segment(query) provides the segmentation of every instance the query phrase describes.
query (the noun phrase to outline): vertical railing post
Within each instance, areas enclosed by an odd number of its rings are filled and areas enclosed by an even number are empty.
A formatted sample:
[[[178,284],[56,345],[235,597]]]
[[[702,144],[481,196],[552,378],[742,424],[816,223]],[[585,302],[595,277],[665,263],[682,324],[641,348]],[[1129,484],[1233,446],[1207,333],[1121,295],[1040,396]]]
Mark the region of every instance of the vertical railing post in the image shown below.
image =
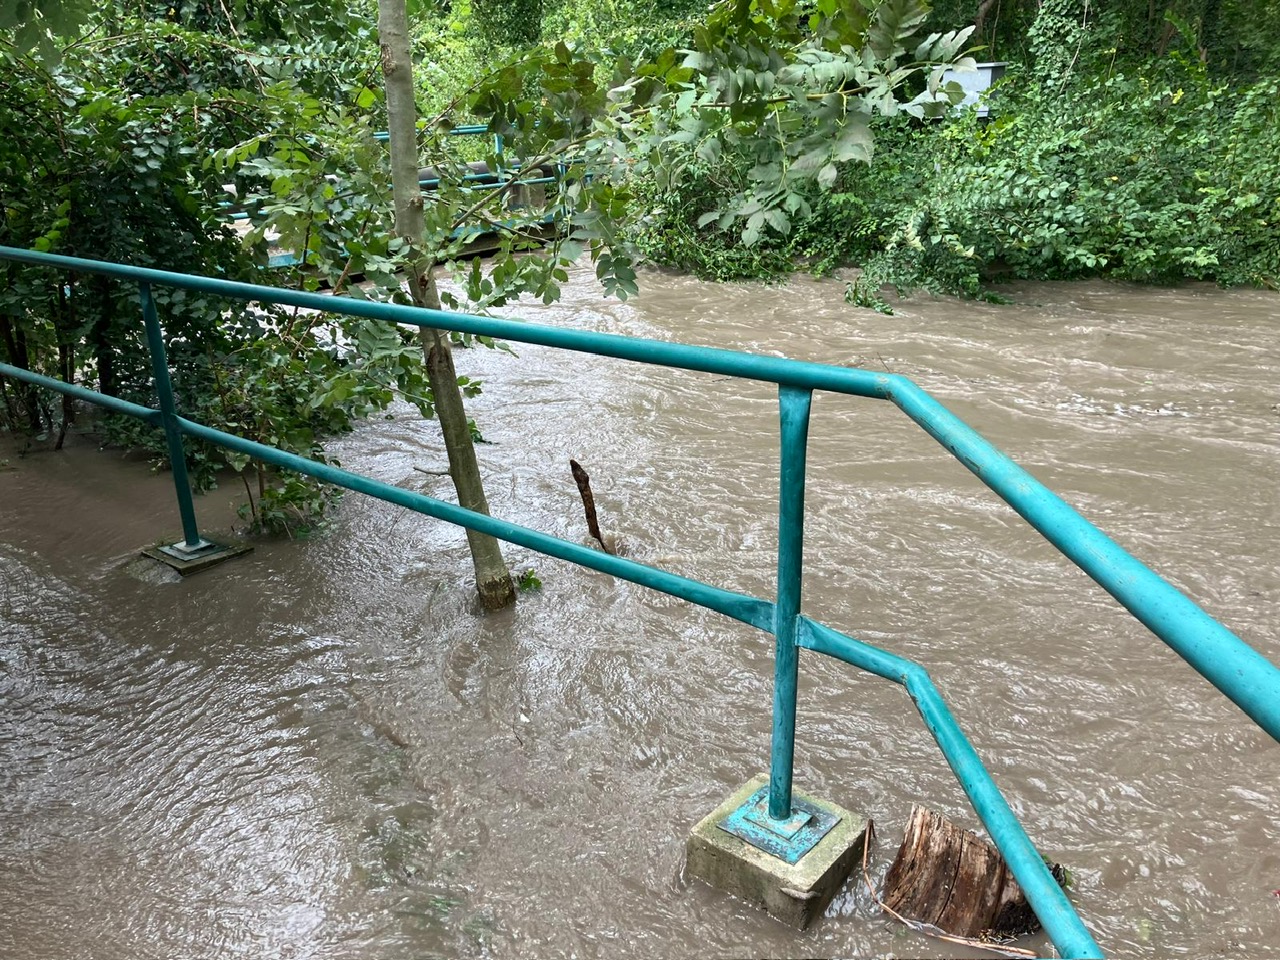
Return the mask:
[[[148,342],[155,388],[159,402],[183,530],[185,550],[193,552],[209,545],[198,533],[191,489],[186,464],[181,432],[177,423],[177,415],[162,334],[154,301],[149,283],[141,282],[139,288],[142,310]]]
[[[768,815],[773,819],[784,820],[791,816],[793,766],[798,673],[797,621],[800,611],[802,567],[805,470],[808,432],[812,394],[811,390],[782,385],[779,390],[781,435],[778,566],[774,625],[775,647],[775,673]]]

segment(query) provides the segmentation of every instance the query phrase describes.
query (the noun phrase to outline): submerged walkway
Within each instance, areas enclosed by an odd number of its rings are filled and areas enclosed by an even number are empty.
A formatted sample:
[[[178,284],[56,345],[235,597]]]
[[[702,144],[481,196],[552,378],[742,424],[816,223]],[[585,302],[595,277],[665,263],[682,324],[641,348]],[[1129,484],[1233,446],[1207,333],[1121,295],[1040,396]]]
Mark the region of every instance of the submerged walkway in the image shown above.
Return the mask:
[[[349,498],[336,529],[312,543],[262,545],[252,559],[164,588],[130,577],[127,521],[155,505],[143,487],[137,507],[103,481],[83,552],[65,549],[78,512],[55,495],[56,459],[0,475],[25,505],[0,495],[7,568],[24,591],[6,598],[4,650],[26,745],[0,822],[20,816],[47,855],[98,841],[85,881],[100,901],[115,877],[167,862],[156,888],[143,887],[137,921],[109,910],[104,921],[116,945],[141,937],[136,921],[178,946],[213,931],[230,955],[306,943],[316,955],[406,956],[492,947],[496,952],[871,953],[884,949],[880,923],[842,917],[795,942],[758,916],[726,917],[714,895],[678,881],[685,829],[764,759],[771,654],[759,635],[615,581],[515,552],[512,565],[536,564],[546,587],[507,616],[478,620],[458,584],[461,533],[385,505]],[[926,438],[905,434],[901,419],[820,403],[811,478],[811,603],[824,620],[862,624],[878,643],[930,663],[1004,787],[1079,878],[1073,897],[1104,940],[1141,953],[1193,942],[1214,902],[1246,903],[1261,874],[1222,854],[1269,836],[1275,752],[1234,710],[1033,538]],[[1202,362],[1194,379],[1153,361],[1142,326],[1130,316],[1117,349],[1090,307],[1040,321],[979,307],[981,324],[918,314],[863,322],[839,309],[765,332],[742,318],[797,309],[814,284],[775,293],[728,288],[721,304],[702,303],[703,287],[653,277],[658,292],[635,307],[604,307],[586,290],[571,294],[557,322],[685,338],[675,319],[700,308],[699,339],[833,355],[936,378],[945,397],[1160,568],[1168,569],[1254,641],[1276,642],[1264,599],[1278,590],[1274,542],[1250,534],[1273,520],[1275,505],[1230,494],[1274,469],[1276,454],[1247,399],[1251,326],[1238,316],[1216,355],[1190,322],[1187,350]],[[585,359],[566,383],[561,357],[527,347],[519,360],[483,353],[466,357],[492,385],[475,412],[495,446],[484,451],[499,515],[573,536],[574,494],[561,462],[575,454],[591,467],[604,508],[645,561],[762,593],[770,582],[773,426],[767,391],[727,395],[707,377],[682,374],[661,383],[613,361]],[[817,663],[803,703],[800,782],[874,814],[887,834],[913,798],[964,810],[900,692]],[[393,483],[428,484],[411,469],[437,455],[432,426],[411,420],[368,427],[343,444],[343,462]],[[46,855],[49,879],[26,903],[0,905],[26,931],[42,930],[68,902]],[[1053,337],[1072,338],[1079,359],[1045,376]],[[1159,934],[1140,939],[1131,918],[1163,909]],[[969,370],[995,388],[993,404],[979,404],[966,384]],[[194,927],[182,917],[220,901],[230,910]],[[50,522],[24,507],[36,494],[61,518]],[[87,459],[126,468],[93,452],[66,471],[82,480]],[[1208,478],[1221,475],[1226,501],[1207,500]],[[183,603],[156,605],[155,590],[181,590]],[[691,476],[709,506],[688,510]],[[1262,940],[1267,913],[1241,922]],[[1214,887],[1181,887],[1179,877],[1209,877]],[[1174,530],[1157,523],[1171,505],[1180,519]],[[1115,686],[1117,662],[1135,679]],[[1170,810],[1186,830],[1168,836]]]

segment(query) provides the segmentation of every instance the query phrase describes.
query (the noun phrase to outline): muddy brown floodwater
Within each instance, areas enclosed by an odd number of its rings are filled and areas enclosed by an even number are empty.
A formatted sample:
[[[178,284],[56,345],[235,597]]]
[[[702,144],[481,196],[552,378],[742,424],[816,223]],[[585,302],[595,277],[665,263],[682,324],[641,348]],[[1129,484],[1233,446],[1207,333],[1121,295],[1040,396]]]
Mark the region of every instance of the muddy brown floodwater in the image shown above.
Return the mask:
[[[0,480],[0,956],[10,960],[197,958],[650,957],[964,955],[882,918],[852,882],[818,925],[800,935],[682,875],[683,842],[692,824],[767,762],[772,654],[767,636],[644,589],[509,547],[511,566],[534,569],[544,585],[509,612],[483,618],[473,610],[463,532],[380,502],[348,494],[331,528],[308,540],[260,542],[251,556],[179,583],[131,560],[136,549],[178,530],[168,479],[86,440],[62,453],[7,454]],[[1266,956],[1280,937],[1280,748],[887,403],[819,395],[812,428],[805,609],[812,616],[926,665],[1040,851],[1071,868],[1073,901],[1107,953],[1130,957]],[[521,311],[542,322],[891,370],[911,377],[1273,661],[1280,662],[1280,296],[1199,286],[1166,290],[1095,284],[1015,286],[1008,307],[921,298],[889,318],[843,305],[839,283],[800,279],[785,287],[715,286],[654,273],[628,305],[603,301],[581,268],[558,305]],[[766,597],[773,580],[777,468],[776,401],[768,387],[529,347],[460,353],[459,368],[487,383],[471,410],[490,443],[479,450],[496,514],[573,540],[586,538],[568,458],[589,469],[604,523],[640,560]],[[871,871],[882,877],[913,802],[924,802],[973,828],[978,823],[902,689],[808,653],[802,657],[797,784],[876,818],[881,832]],[[333,446],[347,467],[446,498],[447,480],[418,472],[444,463],[436,425],[405,414],[365,425]],[[228,484],[198,504],[208,530],[228,531],[237,487]]]

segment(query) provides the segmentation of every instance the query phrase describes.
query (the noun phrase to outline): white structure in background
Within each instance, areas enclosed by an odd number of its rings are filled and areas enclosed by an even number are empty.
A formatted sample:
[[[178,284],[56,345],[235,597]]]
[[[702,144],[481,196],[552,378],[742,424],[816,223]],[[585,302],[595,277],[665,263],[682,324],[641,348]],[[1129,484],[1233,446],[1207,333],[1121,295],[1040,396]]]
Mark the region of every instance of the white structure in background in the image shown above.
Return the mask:
[[[956,81],[965,91],[965,98],[953,109],[960,111],[976,106],[979,118],[987,118],[989,110],[985,103],[979,104],[979,98],[993,83],[1001,78],[1007,66],[1007,62],[976,63],[976,71],[958,71],[950,69],[944,71],[943,82]]]

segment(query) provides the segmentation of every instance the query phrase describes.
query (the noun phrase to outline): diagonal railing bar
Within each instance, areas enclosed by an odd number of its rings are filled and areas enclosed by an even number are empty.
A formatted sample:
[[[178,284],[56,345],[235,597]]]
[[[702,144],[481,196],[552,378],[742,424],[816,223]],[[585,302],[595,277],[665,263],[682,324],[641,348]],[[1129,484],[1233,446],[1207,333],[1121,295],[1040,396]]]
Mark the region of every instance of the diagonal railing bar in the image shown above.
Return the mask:
[[[763,630],[770,630],[773,621],[772,604],[753,597],[713,586],[626,558],[610,554],[443,501],[397,487],[324,463],[311,460],[217,430],[179,417],[178,423],[183,433],[317,479],[399,505],[431,517],[459,525],[561,559],[655,589],[723,614],[731,618]]]
[[[790,811],[798,655],[800,647],[823,653],[904,686],[1059,952],[1070,957],[1098,957],[1102,954],[1015,817],[923,667],[814,622],[800,613],[804,470],[811,392],[820,390],[891,401],[1236,704],[1275,739],[1280,740],[1280,670],[1142,564],[912,382],[904,377],[724,350],[343,298],[2,247],[0,259],[110,276],[138,283],[152,348],[161,410],[154,410],[1,363],[0,373],[168,428],[169,437],[189,435],[310,476],[676,596],[771,633],[776,641],[774,716],[768,815],[778,820]],[[778,575],[775,603],[748,596],[595,550],[182,419],[163,397],[168,364],[148,288],[152,283],[249,302],[274,303],[389,322],[432,327],[664,366],[777,383],[782,427]]]
[[[1144,565],[910,380],[897,376],[888,384],[887,397],[941,444],[1043,536],[1247,714],[1272,737],[1280,742],[1280,669],[1213,618],[1173,586]]]
[[[926,670],[916,663],[849,637],[802,615],[797,642],[800,647],[822,653],[904,686],[990,836],[1004,838],[997,846],[1055,946],[1066,957],[1097,956],[1088,952],[1097,946],[1079,939],[1078,916],[960,728]]]

